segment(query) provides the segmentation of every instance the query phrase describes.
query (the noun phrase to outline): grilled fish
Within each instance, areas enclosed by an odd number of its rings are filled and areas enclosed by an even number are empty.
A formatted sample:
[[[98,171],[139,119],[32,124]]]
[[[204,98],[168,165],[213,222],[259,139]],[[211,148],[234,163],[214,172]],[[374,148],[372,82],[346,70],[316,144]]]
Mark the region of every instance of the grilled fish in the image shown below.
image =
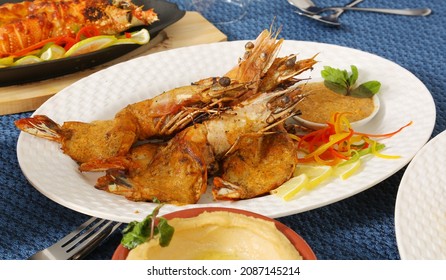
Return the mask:
[[[91,26],[97,29],[100,35],[113,35],[118,34],[134,26],[148,25],[158,20],[157,13],[152,9],[143,10],[143,7],[138,7],[129,0],[113,0],[112,5],[106,0],[37,0],[33,1],[26,1],[14,4],[8,2],[0,7],[0,57],[5,57],[47,39],[63,36],[69,36],[74,37],[77,31],[84,26]]]

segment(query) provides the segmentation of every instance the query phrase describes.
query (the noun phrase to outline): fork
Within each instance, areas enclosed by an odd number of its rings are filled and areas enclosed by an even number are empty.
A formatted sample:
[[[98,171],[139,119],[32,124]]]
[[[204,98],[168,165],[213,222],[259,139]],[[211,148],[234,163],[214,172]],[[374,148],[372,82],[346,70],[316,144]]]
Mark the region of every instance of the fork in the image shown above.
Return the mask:
[[[330,7],[321,7],[315,6],[311,1],[299,0],[287,0],[290,4],[298,8],[303,12],[309,14],[319,14],[326,11],[332,11],[347,10],[358,11],[371,12],[391,14],[397,15],[414,16],[426,16],[432,13],[431,9],[427,8],[423,8],[407,9],[409,8],[401,9],[375,8],[344,7],[340,6]],[[301,1],[306,5],[304,9],[299,7],[299,6],[303,7]]]
[[[316,14],[309,14],[297,11],[295,12],[300,15],[305,16],[312,19],[328,24],[338,26],[340,26],[339,17],[343,14],[345,10],[343,9],[334,12],[325,16]],[[353,0],[348,4],[344,7],[352,7],[364,1],[362,0]]]
[[[51,246],[41,251],[40,251],[28,258],[28,260],[78,260],[89,254],[103,240],[112,234],[121,224],[121,223],[93,217],[81,225],[75,230]]]

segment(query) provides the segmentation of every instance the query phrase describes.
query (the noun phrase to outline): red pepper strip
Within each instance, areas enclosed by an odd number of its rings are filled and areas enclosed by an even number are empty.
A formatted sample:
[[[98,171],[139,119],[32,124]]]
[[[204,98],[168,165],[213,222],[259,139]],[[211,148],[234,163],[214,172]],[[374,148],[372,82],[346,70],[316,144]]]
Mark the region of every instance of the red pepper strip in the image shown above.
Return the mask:
[[[57,36],[59,37],[55,37],[51,38],[41,41],[38,43],[30,46],[14,53],[10,54],[10,56],[16,57],[20,57],[25,55],[31,52],[32,51],[42,48],[45,44],[49,43],[53,43],[58,44],[58,42],[64,38],[64,36]]]
[[[303,148],[302,145],[305,144],[308,146],[306,147],[310,153],[314,151],[316,148],[325,143],[328,142],[329,136],[332,134],[329,128],[325,128],[323,129],[314,131],[302,137],[301,140],[298,145],[298,148]]]
[[[348,125],[348,121],[346,126],[342,126],[341,122],[344,121],[343,114],[336,114],[332,117],[335,124],[329,122],[327,127],[323,129],[315,131],[302,137],[298,145],[300,148],[304,143],[310,146],[308,148],[308,154],[300,161],[306,162],[314,160],[316,162],[328,165],[333,165],[338,163],[341,159],[345,160],[349,159],[351,152],[351,145],[350,141],[354,133],[354,132]],[[336,145],[338,150],[333,147]]]
[[[300,158],[298,159],[300,163],[312,163],[316,162],[320,164],[327,165],[335,165],[341,161],[342,159],[332,155],[330,150],[327,150],[327,151],[319,155],[313,155],[312,157],[308,157]]]
[[[311,153],[305,156],[305,158],[309,158],[315,156],[315,155],[318,156],[322,154],[324,152],[330,147],[348,138],[351,134],[352,133],[337,133],[339,134],[334,134],[329,137],[329,141],[320,146],[314,151]]]
[[[76,41],[78,42],[84,39],[100,35],[100,33],[98,29],[94,26],[85,26],[81,28],[76,35]]]
[[[328,141],[327,136],[326,130],[323,130],[319,132],[321,133],[316,133],[313,137],[309,142],[309,146],[308,148],[309,152],[313,152],[319,145],[325,143]]]
[[[398,158],[398,156],[384,155],[377,152],[377,142],[369,138],[372,137],[391,137],[399,132],[406,127],[412,124],[412,121],[394,132],[383,134],[374,134],[360,133],[355,131],[351,128],[347,119],[342,113],[337,113],[332,115],[327,127],[310,133],[306,135],[302,136],[298,144],[298,148],[306,148],[308,154],[303,158],[298,159],[302,162],[315,162],[326,165],[334,165],[338,163],[342,160],[348,160],[358,153],[370,147],[371,153],[378,157],[387,158]],[[364,142],[359,146],[354,144],[361,140],[361,137]]]
[[[322,157],[316,156],[314,156],[314,161],[315,161],[319,164],[324,165],[328,165],[333,166],[337,165],[340,161],[342,159],[337,158],[325,160],[326,159],[322,159]]]
[[[397,130],[393,132],[384,134],[371,134],[365,133],[355,132],[356,135],[360,135],[368,137],[373,137],[378,138],[383,137],[381,138],[391,137],[403,130],[405,128],[411,125],[412,125],[413,122],[411,120],[410,122]]]
[[[68,36],[64,38],[60,44],[61,46],[63,45],[65,50],[68,51],[73,45],[77,43],[78,42],[74,39],[76,38],[68,37]]]
[[[41,49],[43,47],[48,43],[53,43],[64,47],[66,51],[76,43],[83,39],[92,37],[100,35],[99,31],[96,27],[92,26],[86,26],[81,28],[77,34],[75,38],[68,36],[59,36],[46,39],[28,47],[14,53],[9,54],[9,56],[18,57],[24,56],[31,52],[35,50]]]
[[[346,160],[350,158],[349,157],[344,155],[345,154],[342,154],[334,149],[332,148],[334,147],[330,147],[329,150],[334,157],[337,158]]]
[[[350,156],[351,152],[350,144],[351,138],[353,131],[350,131],[350,134],[348,135],[343,139],[329,147],[328,148],[325,153],[330,155],[344,159],[349,156]]]

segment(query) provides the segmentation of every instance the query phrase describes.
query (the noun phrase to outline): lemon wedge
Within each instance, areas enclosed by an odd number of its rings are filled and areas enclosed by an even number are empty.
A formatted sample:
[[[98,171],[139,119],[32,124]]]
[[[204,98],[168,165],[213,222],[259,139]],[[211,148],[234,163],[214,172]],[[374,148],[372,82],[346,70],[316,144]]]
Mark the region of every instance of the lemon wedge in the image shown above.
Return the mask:
[[[300,174],[299,176],[293,177],[289,180],[277,188],[271,191],[271,194],[278,196],[287,201],[292,199],[296,195],[305,188],[306,185],[308,184],[309,180],[308,176],[305,174]]]
[[[75,44],[65,53],[64,57],[79,55],[99,50],[110,46],[114,44],[118,39],[114,36],[101,35],[101,36],[90,37]]]
[[[357,160],[351,163],[336,166],[334,171],[334,175],[337,176],[343,180],[345,180],[347,179],[358,171],[361,165],[361,160]]]
[[[333,176],[337,176],[344,180],[348,178],[357,172],[361,165],[360,159],[353,162],[345,164],[341,164],[335,167],[324,165],[302,164],[298,164],[296,167],[292,178],[277,188],[269,192],[272,194],[280,197],[286,201],[293,199],[297,194],[303,191],[309,191]]]
[[[128,38],[124,36],[119,37],[115,44],[115,45],[124,44],[138,44],[142,45],[148,43],[150,40],[150,35],[147,29],[142,29],[141,30],[131,33],[131,37],[129,38]]]
[[[52,44],[45,49],[40,56],[41,59],[46,61],[55,59],[62,58],[66,52],[64,48],[60,46],[55,44]]]
[[[34,55],[29,55],[24,57],[23,57],[14,62],[13,65],[26,65],[40,62],[44,61],[42,59]]]
[[[305,174],[308,176],[309,180],[308,184],[307,184],[305,189],[310,190],[329,178],[330,178],[333,173],[333,169],[331,166],[321,165],[317,165],[301,164],[296,166],[296,168],[294,172],[294,176],[296,176],[300,174]]]
[[[11,56],[8,57],[0,58],[0,68],[2,68],[7,67],[12,65],[14,61],[14,58]]]

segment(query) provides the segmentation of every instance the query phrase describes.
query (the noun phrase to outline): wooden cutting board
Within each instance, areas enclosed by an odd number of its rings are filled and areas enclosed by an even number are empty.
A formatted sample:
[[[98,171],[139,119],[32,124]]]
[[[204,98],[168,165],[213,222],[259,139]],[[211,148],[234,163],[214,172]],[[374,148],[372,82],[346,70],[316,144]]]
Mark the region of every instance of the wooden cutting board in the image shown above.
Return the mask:
[[[119,58],[94,68],[52,79],[43,81],[4,87],[0,87],[0,115],[17,113],[35,110],[49,98],[64,88],[81,79],[93,73],[106,68],[114,64],[125,61],[136,57],[167,50],[188,46],[215,42],[226,41],[227,37],[213,25],[197,12],[186,12],[185,16],[177,22],[162,31],[146,45],[139,48]]]

